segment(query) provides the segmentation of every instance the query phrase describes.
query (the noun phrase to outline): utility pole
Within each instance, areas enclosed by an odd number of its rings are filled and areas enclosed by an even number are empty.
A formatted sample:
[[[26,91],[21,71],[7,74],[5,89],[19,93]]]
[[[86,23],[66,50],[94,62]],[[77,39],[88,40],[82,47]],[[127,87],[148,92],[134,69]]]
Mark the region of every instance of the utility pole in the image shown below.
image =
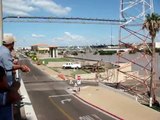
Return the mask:
[[[2,0],[0,0],[0,45],[2,45],[3,35],[3,13]]]
[[[113,44],[112,43],[112,24],[111,27],[111,48]]]

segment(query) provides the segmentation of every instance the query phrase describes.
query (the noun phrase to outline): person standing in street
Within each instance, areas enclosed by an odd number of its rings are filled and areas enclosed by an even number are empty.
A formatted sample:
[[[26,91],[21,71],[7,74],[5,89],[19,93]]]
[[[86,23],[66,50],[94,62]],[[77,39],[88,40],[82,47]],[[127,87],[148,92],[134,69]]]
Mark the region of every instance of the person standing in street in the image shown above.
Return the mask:
[[[12,87],[12,90],[19,88],[20,84],[20,83],[15,81],[13,77],[13,71],[17,70],[21,70],[23,72],[28,72],[31,70],[25,65],[15,64],[13,63],[13,59],[11,53],[14,48],[15,38],[11,35],[7,34],[9,35],[4,35],[2,42],[2,46],[0,46],[0,66],[4,68],[6,74],[7,82],[9,87]],[[11,92],[11,93],[7,91],[3,91],[5,92],[0,92],[0,114],[1,114],[0,117],[1,117],[2,114],[1,113],[3,113],[3,119],[0,118],[0,119],[1,120],[13,120],[13,113],[12,104],[15,102],[8,102],[8,98],[9,99],[13,97],[17,97],[17,101],[20,100],[19,96],[15,96],[15,94]]]

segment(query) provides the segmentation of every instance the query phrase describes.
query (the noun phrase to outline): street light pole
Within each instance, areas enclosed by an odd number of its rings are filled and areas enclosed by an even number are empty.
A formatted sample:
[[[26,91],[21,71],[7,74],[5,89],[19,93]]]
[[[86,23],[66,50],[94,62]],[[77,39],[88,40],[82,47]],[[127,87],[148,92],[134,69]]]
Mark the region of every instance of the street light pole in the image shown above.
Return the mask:
[[[0,0],[0,45],[2,45],[3,35],[3,13],[2,0]]]

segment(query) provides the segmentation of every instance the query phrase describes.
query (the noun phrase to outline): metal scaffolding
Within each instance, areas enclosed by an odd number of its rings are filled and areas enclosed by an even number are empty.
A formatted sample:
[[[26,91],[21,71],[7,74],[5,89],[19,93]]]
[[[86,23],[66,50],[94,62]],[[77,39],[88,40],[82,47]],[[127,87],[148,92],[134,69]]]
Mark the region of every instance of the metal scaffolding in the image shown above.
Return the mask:
[[[150,46],[152,43],[151,39],[146,31],[142,30],[142,25],[147,14],[153,13],[154,9],[153,4],[153,0],[121,0],[120,3],[120,20],[125,20],[126,22],[121,23],[119,31],[119,46],[120,48],[127,47],[132,49],[131,53],[134,53],[135,51],[141,51],[136,53],[136,57],[129,58],[127,55],[128,53],[119,54],[119,62],[127,62],[131,63],[133,68],[139,72],[139,75],[133,75],[128,72],[124,72],[120,67],[119,72],[120,72],[126,75],[126,77],[133,78],[129,80],[127,85],[127,80],[125,83],[121,83],[121,87],[122,85],[124,90],[138,97],[141,102],[149,103],[150,99],[149,99],[151,95],[150,94],[151,90],[150,89],[150,81],[154,73],[155,76],[155,71],[156,71],[153,65],[151,64],[152,60],[152,58],[155,64],[155,58],[153,58],[151,54],[155,54],[156,53],[152,53],[152,49]],[[154,91],[156,87],[154,84],[153,88],[153,92]],[[140,25],[130,26],[132,24],[138,24]],[[153,69],[152,73],[151,71],[152,67]],[[140,50],[140,46],[142,49]],[[129,55],[132,56],[132,54]],[[147,49],[148,51],[145,50]]]

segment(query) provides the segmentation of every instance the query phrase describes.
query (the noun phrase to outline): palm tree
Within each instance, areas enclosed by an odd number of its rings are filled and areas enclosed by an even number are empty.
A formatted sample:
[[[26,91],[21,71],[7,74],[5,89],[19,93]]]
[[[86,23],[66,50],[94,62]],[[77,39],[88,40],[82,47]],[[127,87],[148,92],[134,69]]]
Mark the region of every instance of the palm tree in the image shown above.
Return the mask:
[[[159,32],[160,28],[160,16],[158,14],[154,13],[150,14],[147,15],[142,27],[142,29],[146,29],[148,31],[151,38],[152,43],[151,56],[151,69],[150,73],[151,71],[151,75],[150,78],[151,76],[150,83],[150,93],[149,91],[150,95],[149,93],[150,99],[150,104],[149,102],[150,107],[152,107],[152,103],[155,104],[157,102],[155,94],[153,90],[153,81],[155,78],[154,62],[155,50],[155,38],[157,33]]]

